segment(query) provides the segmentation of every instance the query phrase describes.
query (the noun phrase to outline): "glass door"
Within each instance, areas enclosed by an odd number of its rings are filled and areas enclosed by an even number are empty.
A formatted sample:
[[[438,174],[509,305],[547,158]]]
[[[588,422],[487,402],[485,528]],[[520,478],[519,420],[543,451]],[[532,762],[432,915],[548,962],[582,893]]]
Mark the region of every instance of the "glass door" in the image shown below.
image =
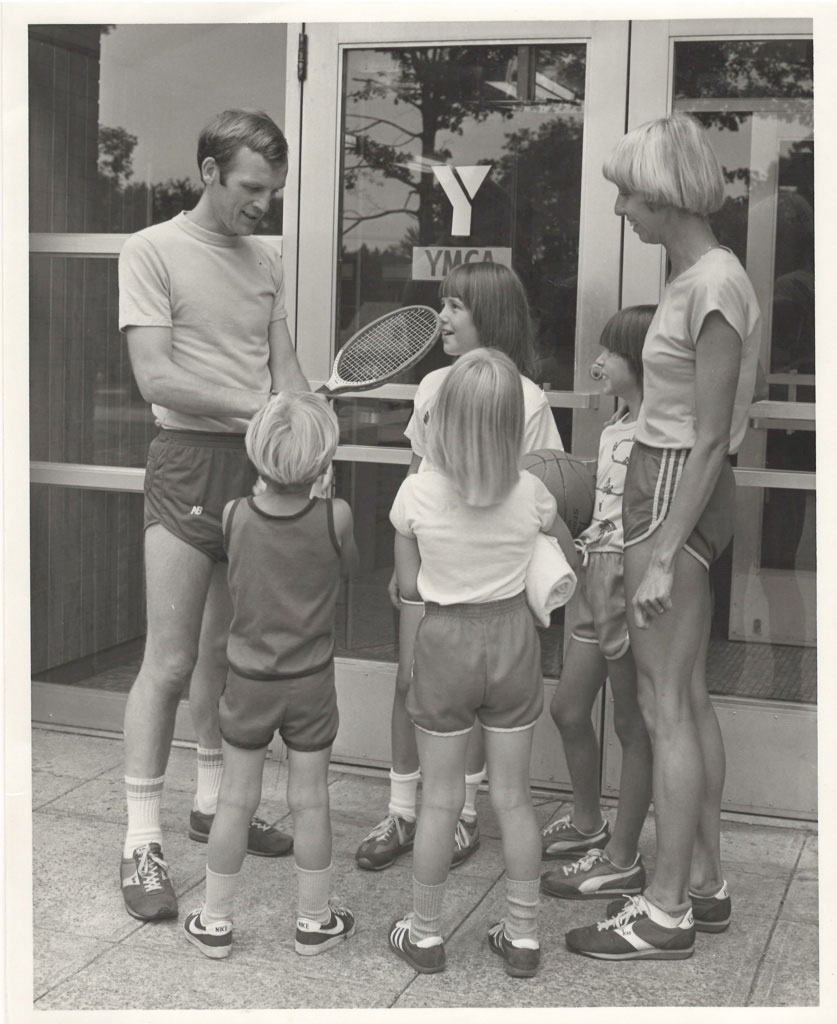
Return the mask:
[[[537,324],[538,366],[535,381],[547,391],[565,447],[595,459],[600,424],[612,413],[591,388],[587,368],[597,353],[600,328],[618,305],[620,225],[610,212],[599,168],[608,146],[624,129],[628,33],[626,23],[546,22],[481,24],[306,25],[308,69],[301,90],[301,128],[297,236],[284,235],[286,262],[297,252],[297,340],[302,367],[314,380],[326,379],[335,350],[361,326],[389,310],[415,302],[437,306],[439,283],[452,266],[487,259],[513,266],[524,280]],[[396,620],[385,589],[392,571],[393,533],[387,515],[411,454],[404,434],[417,381],[447,360],[437,348],[402,379],[374,392],[337,401],[342,440],[337,475],[338,492],[352,503],[363,563],[360,577],[350,585],[340,639],[341,730],[336,755],[384,765],[389,763],[389,718],[396,657]],[[554,727],[545,713],[536,744],[532,779],[566,784],[568,778]],[[541,635],[548,698],[560,674],[564,634],[562,615]]]
[[[706,126],[725,172],[726,201],[711,223],[720,242],[733,250],[745,266],[759,298],[763,322],[762,371],[746,437],[737,457],[736,529],[731,549],[712,570],[715,605],[707,680],[727,742],[728,770],[725,800],[729,808],[816,817],[816,704],[817,696],[816,619],[813,184],[813,44],[808,20],[636,22],[632,25],[629,127],[676,109],[692,112]],[[622,302],[657,301],[666,272],[661,249],[643,245],[627,233]],[[618,744],[607,745],[606,791],[614,791],[617,780]]]

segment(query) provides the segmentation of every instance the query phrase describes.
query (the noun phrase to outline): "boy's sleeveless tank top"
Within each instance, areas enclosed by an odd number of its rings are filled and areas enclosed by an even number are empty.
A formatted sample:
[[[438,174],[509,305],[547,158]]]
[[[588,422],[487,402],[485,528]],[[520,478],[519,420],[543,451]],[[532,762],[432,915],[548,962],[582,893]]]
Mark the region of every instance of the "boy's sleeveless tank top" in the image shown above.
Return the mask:
[[[340,584],[340,550],[335,532],[331,499],[312,498],[302,510],[290,516],[271,516],[258,508],[252,497],[239,499],[232,506],[225,525],[224,540],[229,560],[228,576],[234,611],[228,644],[228,658],[231,669],[245,678],[262,679],[298,678],[326,668],[333,656],[335,608]]]

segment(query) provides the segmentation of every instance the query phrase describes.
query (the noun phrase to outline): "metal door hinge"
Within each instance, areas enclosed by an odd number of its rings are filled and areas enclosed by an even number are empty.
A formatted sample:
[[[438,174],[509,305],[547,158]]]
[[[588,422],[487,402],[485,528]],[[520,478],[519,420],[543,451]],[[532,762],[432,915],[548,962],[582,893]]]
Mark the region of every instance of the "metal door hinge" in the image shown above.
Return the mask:
[[[306,80],[307,70],[307,33],[301,32],[298,38],[297,75],[299,82]]]

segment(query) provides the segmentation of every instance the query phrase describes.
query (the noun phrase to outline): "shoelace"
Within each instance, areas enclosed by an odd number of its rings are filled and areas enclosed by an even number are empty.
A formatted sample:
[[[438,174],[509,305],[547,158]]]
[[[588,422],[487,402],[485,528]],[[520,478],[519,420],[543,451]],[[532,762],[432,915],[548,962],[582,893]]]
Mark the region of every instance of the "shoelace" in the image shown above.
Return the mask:
[[[549,825],[545,831],[545,836],[551,836],[565,826],[571,825],[571,816],[568,814],[558,819]]]
[[[162,891],[162,874],[168,870],[166,862],[151,850],[150,846],[145,846],[136,871],[146,892]]]
[[[627,897],[629,901],[622,910],[612,917],[596,924],[599,931],[607,929],[623,927],[635,918],[640,916],[643,912],[639,904],[641,897],[637,896]]]
[[[255,828],[260,831],[264,832],[268,832],[272,830],[272,826],[265,821],[257,817],[251,818],[250,826]]]
[[[394,816],[389,815],[367,835],[366,840],[386,838],[393,830],[397,828],[397,824]]]
[[[581,872],[586,872],[591,868],[599,861],[604,859],[603,851],[594,848],[578,860],[563,868],[563,873],[568,876]]]

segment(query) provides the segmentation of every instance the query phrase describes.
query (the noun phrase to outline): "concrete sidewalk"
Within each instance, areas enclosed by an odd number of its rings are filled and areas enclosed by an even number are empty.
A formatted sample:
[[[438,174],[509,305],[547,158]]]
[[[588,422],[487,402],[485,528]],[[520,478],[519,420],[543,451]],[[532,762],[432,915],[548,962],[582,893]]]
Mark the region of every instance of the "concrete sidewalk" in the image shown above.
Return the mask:
[[[361,837],[386,811],[388,784],[385,775],[334,767],[329,778],[334,838],[334,893],[356,912],[356,937],[322,956],[304,959],[293,948],[295,879],[292,859],[246,858],[237,908],[234,952],[226,962],[208,961],[182,937],[182,917],[202,902],[206,848],[185,835],[195,778],[194,750],[173,749],[163,803],[164,848],[180,903],[180,921],[141,924],[125,913],[117,878],[125,821],[121,743],[115,739],[33,728],[34,1009],[43,1011],[155,1009],[687,1006],[781,1007],[818,1005],[818,842],[815,825],[724,821],[723,848],[734,908],[731,929],[720,935],[699,934],[694,956],[686,961],[608,964],[571,954],[563,944],[565,930],[600,918],[603,901],[570,902],[541,898],[542,967],[536,979],[512,980],[486,946],[486,928],[502,915],[504,890],[499,832],[485,792],[477,797],[482,843],[478,852],[450,876],[443,919],[449,965],[441,975],[421,976],[387,950],[386,925],[409,908],[412,860],[408,855],[386,872],[359,871],[353,856]],[[291,828],[284,797],[287,763],[267,760],[261,816]],[[565,808],[566,800],[543,792],[534,794],[541,825]],[[654,826],[650,820],[640,845],[647,867],[653,868]]]

